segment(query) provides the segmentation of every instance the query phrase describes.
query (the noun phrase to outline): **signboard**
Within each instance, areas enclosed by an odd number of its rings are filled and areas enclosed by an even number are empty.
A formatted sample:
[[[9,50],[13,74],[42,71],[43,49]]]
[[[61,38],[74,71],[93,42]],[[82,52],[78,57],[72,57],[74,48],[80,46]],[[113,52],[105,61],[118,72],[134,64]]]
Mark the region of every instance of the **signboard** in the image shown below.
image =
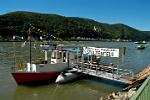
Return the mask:
[[[119,49],[109,48],[103,48],[89,47],[83,47],[83,54],[86,55],[93,55],[107,57],[119,57]]]

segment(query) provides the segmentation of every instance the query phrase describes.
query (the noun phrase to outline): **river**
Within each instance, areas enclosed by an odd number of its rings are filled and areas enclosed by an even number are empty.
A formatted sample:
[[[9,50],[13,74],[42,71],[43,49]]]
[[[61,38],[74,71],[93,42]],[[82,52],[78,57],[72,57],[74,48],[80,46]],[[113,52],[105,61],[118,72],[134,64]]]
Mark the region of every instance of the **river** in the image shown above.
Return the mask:
[[[60,85],[52,83],[43,85],[39,85],[25,86],[27,85],[18,86],[13,78],[11,74],[11,69],[14,65],[14,61],[18,59],[14,59],[14,55],[17,58],[22,58],[18,60],[20,61],[18,62],[29,61],[29,48],[30,47],[26,46],[22,48],[21,43],[5,42],[0,42],[0,93],[0,100],[99,100],[100,96],[105,96],[114,91],[118,91],[122,88],[118,86],[113,84],[113,85],[103,81],[103,80],[82,79],[71,83],[65,84]],[[132,42],[108,42],[88,41],[80,41],[78,42],[72,41],[68,42],[63,42],[63,44],[70,46],[82,47],[83,46],[93,46],[97,47],[114,48],[119,48],[126,47],[126,50],[125,55],[123,55],[119,58],[112,59],[104,58],[104,61],[111,62],[117,64],[118,64],[123,68],[129,69],[133,70],[134,74],[141,70],[150,63],[150,43],[146,44],[147,48],[144,50],[137,50],[136,48],[137,44],[135,44]],[[32,54],[32,59],[36,59],[39,55],[34,56],[36,55]],[[33,52],[39,54],[39,50],[38,52]],[[23,58],[20,57],[23,55]],[[14,53],[15,50],[15,55]]]

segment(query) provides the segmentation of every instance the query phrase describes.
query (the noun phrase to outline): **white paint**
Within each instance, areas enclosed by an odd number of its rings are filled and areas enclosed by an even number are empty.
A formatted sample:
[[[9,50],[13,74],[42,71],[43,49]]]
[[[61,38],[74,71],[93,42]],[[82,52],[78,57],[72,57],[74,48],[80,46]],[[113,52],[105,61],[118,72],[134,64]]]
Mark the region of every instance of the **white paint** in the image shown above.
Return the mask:
[[[34,64],[32,64],[32,72],[36,72],[36,65]]]
[[[30,63],[27,63],[27,72],[30,72]]]
[[[48,59],[47,55],[47,51],[45,51],[45,61],[49,60]]]

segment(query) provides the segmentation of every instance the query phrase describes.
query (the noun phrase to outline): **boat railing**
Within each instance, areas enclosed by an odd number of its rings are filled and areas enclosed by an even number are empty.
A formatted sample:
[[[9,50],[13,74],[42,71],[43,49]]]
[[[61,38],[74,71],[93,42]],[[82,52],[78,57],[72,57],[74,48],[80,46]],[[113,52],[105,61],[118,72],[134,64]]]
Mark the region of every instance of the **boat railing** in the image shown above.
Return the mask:
[[[114,78],[119,78],[117,79],[128,77],[132,77],[133,75],[133,74],[132,70],[130,70],[118,68],[119,67],[112,64],[108,65],[96,64],[91,63],[87,62],[89,63],[85,62],[87,63],[80,62],[76,64],[75,63],[73,67],[77,68],[78,69],[83,71],[81,72],[90,73],[91,72],[97,74],[95,75],[99,74],[100,76],[100,74],[109,73],[114,74]]]
[[[12,67],[12,71],[15,72],[25,71],[26,72],[36,72],[38,68],[42,66],[42,67],[48,62],[44,61],[40,63],[36,63],[32,62],[32,64],[28,63],[20,63],[18,64],[14,67]]]
[[[149,100],[150,99],[150,95],[147,94],[150,92],[150,76],[148,76],[148,77],[142,84],[136,92],[137,93],[134,93],[130,99],[131,100]]]
[[[12,67],[12,71],[14,72],[19,71],[25,71],[26,69],[26,67],[24,63],[20,63],[16,65],[17,66]]]

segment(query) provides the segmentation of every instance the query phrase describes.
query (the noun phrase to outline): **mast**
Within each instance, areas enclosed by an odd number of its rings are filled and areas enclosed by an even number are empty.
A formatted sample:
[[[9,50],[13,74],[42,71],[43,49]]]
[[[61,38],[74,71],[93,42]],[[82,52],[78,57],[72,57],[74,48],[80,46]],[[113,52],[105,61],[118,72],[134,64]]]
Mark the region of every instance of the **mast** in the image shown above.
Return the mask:
[[[29,44],[30,48],[29,46],[30,58],[30,67],[31,65],[31,61],[32,63],[31,56],[31,29],[30,28],[32,27],[29,27],[29,38],[28,36],[29,40],[29,42],[30,46]],[[30,26],[31,26],[31,25],[30,24]]]
[[[13,43],[14,55],[13,54],[14,58],[14,64],[13,68],[17,67],[16,66],[16,56],[15,52],[16,53],[15,47],[15,43],[14,39],[15,41],[15,36],[13,36]]]

